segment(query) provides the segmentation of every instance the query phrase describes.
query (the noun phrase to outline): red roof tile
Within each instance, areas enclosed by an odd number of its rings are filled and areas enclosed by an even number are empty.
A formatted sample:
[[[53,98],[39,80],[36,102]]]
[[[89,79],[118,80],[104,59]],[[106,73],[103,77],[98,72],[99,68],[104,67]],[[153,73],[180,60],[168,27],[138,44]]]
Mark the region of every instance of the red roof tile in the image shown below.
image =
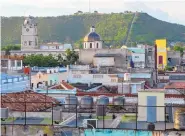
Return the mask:
[[[185,89],[185,82],[173,82],[169,83],[169,84],[165,86],[165,89]]]
[[[1,96],[1,107],[3,108],[7,108],[7,106],[10,110],[17,111],[25,111],[25,107],[26,109],[26,111],[29,112],[42,111],[52,107],[52,103],[56,104],[59,103],[56,99],[53,98],[43,94],[38,93],[31,91],[25,91],[23,92],[11,93],[4,95]],[[26,107],[25,105],[26,103]]]
[[[75,88],[73,86],[69,84],[64,81],[62,81],[62,85],[66,87],[66,88],[70,90]]]

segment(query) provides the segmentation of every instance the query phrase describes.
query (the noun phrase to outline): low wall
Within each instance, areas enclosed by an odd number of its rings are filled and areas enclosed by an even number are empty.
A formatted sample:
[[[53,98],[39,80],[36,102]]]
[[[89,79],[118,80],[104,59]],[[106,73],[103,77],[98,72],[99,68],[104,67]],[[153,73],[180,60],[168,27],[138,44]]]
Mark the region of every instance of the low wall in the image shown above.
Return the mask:
[[[26,117],[38,117],[47,118],[51,118],[52,116],[52,112],[26,112]],[[25,117],[25,112],[11,111],[9,112],[9,116],[18,117]]]

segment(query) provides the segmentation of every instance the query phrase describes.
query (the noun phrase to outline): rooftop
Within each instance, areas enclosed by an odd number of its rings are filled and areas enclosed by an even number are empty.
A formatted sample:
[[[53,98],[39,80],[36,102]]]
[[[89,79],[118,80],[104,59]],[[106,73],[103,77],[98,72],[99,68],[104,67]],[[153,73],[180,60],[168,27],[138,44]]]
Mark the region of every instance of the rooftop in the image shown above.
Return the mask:
[[[185,82],[173,82],[169,83],[169,84],[165,86],[165,89],[185,89]]]
[[[142,89],[144,90],[139,90],[139,92],[164,92],[164,89]]]
[[[26,105],[26,110],[27,112],[31,112],[42,111],[52,107],[52,103],[56,104],[59,103],[56,99],[53,98],[43,94],[37,93],[33,91],[27,90],[28,91],[13,93],[11,93],[4,95],[1,96],[1,107],[3,108],[7,108],[7,106],[10,110],[17,111],[25,111],[25,102],[27,102]]]

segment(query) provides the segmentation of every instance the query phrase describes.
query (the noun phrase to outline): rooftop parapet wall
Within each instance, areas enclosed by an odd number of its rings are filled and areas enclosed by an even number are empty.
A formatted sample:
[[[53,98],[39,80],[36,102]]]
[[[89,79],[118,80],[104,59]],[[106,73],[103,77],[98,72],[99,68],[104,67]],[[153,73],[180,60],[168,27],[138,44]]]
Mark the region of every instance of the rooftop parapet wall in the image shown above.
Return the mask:
[[[1,54],[0,59],[4,59],[17,60],[23,60],[24,58],[24,56],[20,55],[15,55],[17,56],[13,55],[2,55]]]

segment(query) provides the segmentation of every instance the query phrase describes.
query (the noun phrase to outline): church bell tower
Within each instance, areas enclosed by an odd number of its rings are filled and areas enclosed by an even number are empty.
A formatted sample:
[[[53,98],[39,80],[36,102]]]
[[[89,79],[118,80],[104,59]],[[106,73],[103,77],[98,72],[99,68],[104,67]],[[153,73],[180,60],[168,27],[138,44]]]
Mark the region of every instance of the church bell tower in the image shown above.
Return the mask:
[[[22,26],[21,44],[21,50],[28,50],[37,49],[38,47],[38,38],[37,27],[37,23],[36,23],[34,18],[31,16],[30,16],[26,18],[23,25]]]

